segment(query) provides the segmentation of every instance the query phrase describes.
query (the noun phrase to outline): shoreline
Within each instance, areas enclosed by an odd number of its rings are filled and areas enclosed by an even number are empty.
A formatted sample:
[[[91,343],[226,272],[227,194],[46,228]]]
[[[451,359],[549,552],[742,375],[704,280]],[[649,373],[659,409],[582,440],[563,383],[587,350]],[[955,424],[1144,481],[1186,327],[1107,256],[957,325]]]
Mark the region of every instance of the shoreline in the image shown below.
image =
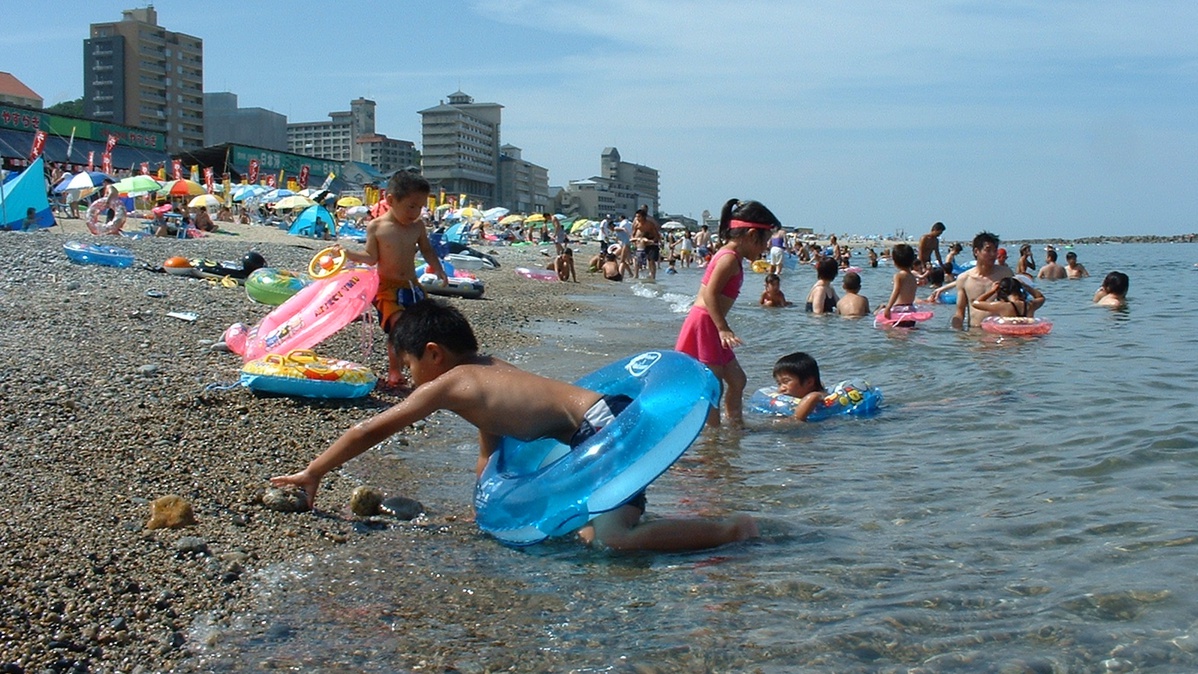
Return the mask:
[[[257,396],[242,387],[207,391],[208,385],[237,381],[241,358],[209,348],[231,322],[255,323],[271,309],[250,303],[242,288],[143,271],[141,262],[157,265],[171,255],[236,260],[253,248],[273,267],[300,270],[324,242],[298,238],[269,227],[219,224],[230,233],[185,240],[171,238],[113,239],[111,244],[134,250],[138,262],[126,269],[70,264],[60,246],[69,239],[109,243],[91,236],[81,221],[68,221],[35,233],[2,232],[0,239],[18,262],[0,277],[0,389],[6,402],[1,418],[7,448],[2,465],[10,487],[0,493],[0,549],[7,563],[1,576],[9,608],[0,618],[0,664],[15,672],[84,666],[99,671],[164,671],[196,666],[190,632],[200,616],[220,626],[253,600],[255,571],[366,539],[372,529],[348,511],[349,494],[360,483],[340,469],[322,483],[318,512],[296,515],[271,511],[260,504],[269,476],[297,471],[344,430],[402,398],[383,390],[350,402]],[[564,319],[582,310],[569,296],[602,292],[605,282],[583,272],[579,283],[547,283],[519,278],[514,266],[545,266],[539,247],[483,249],[500,258],[503,268],[478,272],[487,285],[483,299],[440,298],[464,310],[485,349],[500,356],[538,344],[535,323]],[[375,326],[365,353],[363,332],[351,325],[318,346],[318,353],[368,364],[377,374],[387,369],[383,335]],[[191,503],[199,523],[179,529],[146,529],[151,501],[173,493]],[[429,516],[413,526],[396,520],[391,526],[451,527],[476,536],[467,504],[428,504]],[[440,423],[437,414],[393,439],[400,445],[417,441]],[[170,311],[195,311],[194,323],[166,316]]]

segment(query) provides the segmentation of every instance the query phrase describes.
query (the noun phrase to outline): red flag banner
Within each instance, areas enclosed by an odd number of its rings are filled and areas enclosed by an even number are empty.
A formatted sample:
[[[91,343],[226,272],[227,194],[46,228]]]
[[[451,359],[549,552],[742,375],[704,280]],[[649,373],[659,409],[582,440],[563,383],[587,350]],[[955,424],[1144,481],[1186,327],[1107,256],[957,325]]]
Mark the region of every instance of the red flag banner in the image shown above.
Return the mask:
[[[266,176],[266,185],[272,188],[276,187],[276,176],[272,173]]]
[[[39,130],[34,135],[31,152],[29,157],[30,161],[37,159],[43,152],[47,136],[46,132]]]
[[[173,180],[179,180],[183,179],[182,164],[181,159],[173,159],[172,162]]]
[[[106,152],[102,156],[102,172],[109,174],[113,173],[112,157],[110,153]]]
[[[310,171],[309,165],[301,165],[301,169],[297,180],[302,190],[308,188],[308,183]]]
[[[94,163],[94,159],[95,151],[88,151],[88,166],[87,171],[94,171],[95,164]]]
[[[257,183],[259,178],[259,163],[258,159],[250,159],[247,174],[247,182],[251,184]]]
[[[140,171],[141,175],[150,175],[149,162],[141,162],[140,167]]]
[[[203,170],[204,180],[208,193],[211,194],[215,193],[214,184],[214,171],[212,167],[205,167]]]
[[[110,133],[107,137],[106,149],[106,153],[110,154],[117,143],[118,139],[116,135]]]

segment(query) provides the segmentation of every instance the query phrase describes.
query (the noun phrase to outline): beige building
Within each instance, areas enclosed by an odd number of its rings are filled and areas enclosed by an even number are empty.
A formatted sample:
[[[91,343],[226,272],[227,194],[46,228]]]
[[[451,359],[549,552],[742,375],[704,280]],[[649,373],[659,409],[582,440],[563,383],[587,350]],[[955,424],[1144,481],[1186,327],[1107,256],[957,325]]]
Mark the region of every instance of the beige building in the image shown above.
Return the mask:
[[[493,205],[505,207],[516,213],[536,213],[548,211],[551,207],[549,196],[548,173],[547,169],[522,159],[520,148],[506,143],[501,149],[498,180],[498,196]]]
[[[660,183],[658,170],[650,167],[621,160],[618,150],[613,147],[604,148],[601,158],[601,177],[620,185],[622,189],[634,193],[637,206],[648,205],[650,214],[658,214],[660,210]]]
[[[458,90],[436,106],[419,111],[422,117],[422,173],[433,185],[435,190],[444,190],[447,195],[467,195],[468,201],[489,207],[497,204],[499,196],[500,128],[502,105],[495,103],[475,103],[473,98]]]
[[[90,24],[90,38],[84,40],[84,115],[94,119],[144,128],[163,133],[168,152],[200,148],[204,141],[203,88],[203,41],[199,38],[158,27],[156,9],[149,7],[123,11],[122,21]]]

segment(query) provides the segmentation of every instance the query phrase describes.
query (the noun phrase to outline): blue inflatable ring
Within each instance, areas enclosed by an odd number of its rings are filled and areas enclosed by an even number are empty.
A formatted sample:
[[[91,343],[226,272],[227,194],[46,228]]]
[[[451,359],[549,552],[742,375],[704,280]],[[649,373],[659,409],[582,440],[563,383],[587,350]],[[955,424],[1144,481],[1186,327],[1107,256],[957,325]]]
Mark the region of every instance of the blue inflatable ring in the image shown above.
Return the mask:
[[[482,529],[508,545],[526,546],[573,532],[598,515],[621,506],[661,475],[681,456],[702,430],[710,407],[717,403],[721,386],[708,368],[686,355],[671,351],[654,351],[618,361],[578,380],[575,385],[607,395],[627,395],[634,401],[606,427],[574,449],[551,438],[525,442],[504,437],[479,478],[475,491],[476,522]]]
[[[883,399],[881,390],[872,386],[867,382],[856,384],[850,381],[844,381],[837,384],[824,400],[811,411],[806,420],[814,422],[840,415],[867,416],[878,412]],[[776,387],[767,387],[758,390],[749,398],[748,405],[749,409],[758,413],[779,416],[794,416],[799,399],[794,397],[778,393]]]

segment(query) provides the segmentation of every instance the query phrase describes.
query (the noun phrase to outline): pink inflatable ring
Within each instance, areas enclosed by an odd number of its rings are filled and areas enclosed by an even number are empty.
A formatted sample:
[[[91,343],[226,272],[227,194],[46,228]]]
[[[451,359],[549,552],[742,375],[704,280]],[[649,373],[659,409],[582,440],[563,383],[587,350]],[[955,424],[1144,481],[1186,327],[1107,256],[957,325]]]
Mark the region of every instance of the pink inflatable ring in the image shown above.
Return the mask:
[[[1052,322],[1039,318],[990,316],[982,320],[981,327],[985,332],[1007,336],[1031,336],[1048,334],[1052,328]]]

